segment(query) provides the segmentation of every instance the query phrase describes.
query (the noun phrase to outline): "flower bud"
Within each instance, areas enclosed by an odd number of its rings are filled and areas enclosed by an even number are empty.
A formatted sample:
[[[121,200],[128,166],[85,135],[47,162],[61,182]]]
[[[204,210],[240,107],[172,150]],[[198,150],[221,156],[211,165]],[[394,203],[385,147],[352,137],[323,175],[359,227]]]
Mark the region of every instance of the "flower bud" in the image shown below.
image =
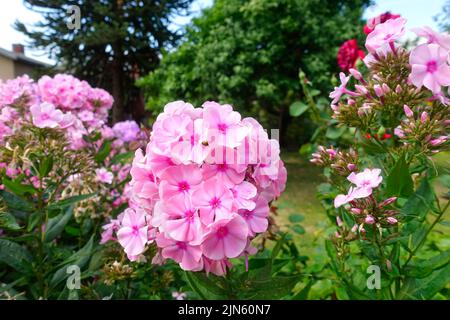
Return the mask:
[[[354,171],[356,169],[356,165],[352,163],[348,163],[350,164],[347,164],[347,169],[350,171]]]
[[[362,74],[357,70],[353,68],[349,69],[349,71],[356,80],[362,80]]]
[[[375,94],[379,97],[380,97],[384,95],[384,93],[380,85],[376,84],[375,86],[374,84],[374,88]]]
[[[396,218],[392,217],[388,217],[387,220],[388,223],[392,225],[397,223],[398,222]]]
[[[404,135],[404,131],[402,130],[400,126],[396,127],[394,130],[394,134],[400,138],[402,138],[406,135]]]
[[[351,232],[355,233],[357,231],[358,227],[358,225],[357,224],[353,224],[355,225],[351,228]]]
[[[367,215],[365,219],[365,224],[367,224],[371,225],[375,223],[375,220],[373,216],[369,215]]]
[[[388,205],[391,204],[397,200],[397,197],[391,197],[385,200],[381,203],[380,202],[379,207],[383,207]]]
[[[360,93],[364,95],[366,95],[368,92],[367,88],[365,86],[359,85],[355,85],[355,89]]]
[[[339,227],[342,227],[343,225],[343,223],[340,217],[338,215],[336,218],[336,222]]]
[[[397,85],[395,89],[395,91],[398,95],[399,94],[402,92],[402,87],[399,85]]]
[[[351,212],[354,214],[361,214],[362,210],[359,208],[354,207],[350,209],[350,213]]]
[[[382,88],[385,94],[390,92],[391,90],[387,84],[385,83],[383,83],[382,86]]]
[[[421,115],[420,119],[422,122],[426,122],[428,119],[428,113],[424,111]]]
[[[448,138],[447,136],[441,136],[437,138],[430,141],[430,145],[432,146],[436,146],[440,145],[445,142]]]
[[[408,117],[413,117],[413,111],[405,104],[403,107],[405,114]]]

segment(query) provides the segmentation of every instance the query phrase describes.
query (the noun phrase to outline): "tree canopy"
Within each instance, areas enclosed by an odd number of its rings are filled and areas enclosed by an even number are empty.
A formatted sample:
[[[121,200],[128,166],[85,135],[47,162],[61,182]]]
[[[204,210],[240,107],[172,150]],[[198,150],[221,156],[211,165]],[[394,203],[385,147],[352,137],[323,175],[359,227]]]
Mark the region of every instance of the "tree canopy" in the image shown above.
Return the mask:
[[[324,94],[330,89],[331,78],[338,70],[336,55],[339,46],[346,40],[362,35],[362,14],[370,0],[216,0],[213,6],[205,10],[201,16],[195,19],[188,28],[185,40],[176,50],[165,53],[160,66],[139,82],[145,89],[148,108],[158,111],[170,100],[182,99],[198,104],[210,99],[230,103],[244,114],[255,115],[272,128],[280,128],[283,136],[289,120],[288,109],[291,103],[301,97],[298,73],[300,67]]]
[[[112,91],[115,101],[113,112],[113,121],[119,121],[126,117],[126,113],[134,113],[135,118],[139,118],[139,110],[132,110],[136,103],[136,98],[139,94],[134,86],[135,79],[140,75],[144,75],[158,66],[162,49],[174,46],[180,37],[179,31],[174,31],[171,27],[172,18],[176,15],[186,14],[192,0],[139,1],[133,0],[105,0],[97,1],[79,0],[75,1],[59,0],[24,0],[25,5],[33,10],[42,14],[43,20],[30,28],[19,21],[16,22],[16,29],[22,32],[30,38],[30,46],[48,51],[50,57],[58,61],[59,68],[72,73],[81,78],[87,80],[94,86],[99,86]],[[72,14],[66,10],[73,4],[80,8],[81,18],[79,28],[69,28],[67,24]]]

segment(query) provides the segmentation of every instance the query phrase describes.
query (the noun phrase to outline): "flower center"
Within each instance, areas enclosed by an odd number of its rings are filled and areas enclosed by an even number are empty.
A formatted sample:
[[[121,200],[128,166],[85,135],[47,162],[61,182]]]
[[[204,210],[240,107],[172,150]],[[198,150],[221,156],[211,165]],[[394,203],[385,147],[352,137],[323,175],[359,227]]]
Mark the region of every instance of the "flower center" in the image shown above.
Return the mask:
[[[227,125],[222,123],[220,123],[219,125],[218,123],[218,128],[221,133],[225,133],[227,128]]]
[[[186,249],[186,243],[182,242],[177,242],[177,244],[176,244],[179,249],[184,250]]]
[[[210,204],[213,209],[215,209],[219,207],[221,203],[220,199],[216,197],[215,196],[212,200],[211,198]]]
[[[436,72],[438,68],[437,67],[437,62],[433,60],[427,63],[427,71],[428,73],[432,73]]]
[[[43,120],[47,120],[51,118],[50,117],[48,114],[44,113],[41,115],[41,119]]]
[[[219,227],[217,231],[217,235],[219,238],[223,238],[224,237],[228,234],[228,230],[227,227],[223,226],[221,227]]]
[[[227,170],[227,165],[225,164],[218,164],[217,166],[217,170],[221,172],[223,172]]]
[[[180,192],[185,192],[189,190],[190,188],[189,184],[185,181],[181,181],[180,183],[179,181],[178,188]]]
[[[136,236],[139,234],[139,227],[136,225],[135,225],[132,227],[133,231],[133,235]]]
[[[193,217],[195,212],[191,210],[187,210],[185,213],[185,217],[189,220],[193,220]]]

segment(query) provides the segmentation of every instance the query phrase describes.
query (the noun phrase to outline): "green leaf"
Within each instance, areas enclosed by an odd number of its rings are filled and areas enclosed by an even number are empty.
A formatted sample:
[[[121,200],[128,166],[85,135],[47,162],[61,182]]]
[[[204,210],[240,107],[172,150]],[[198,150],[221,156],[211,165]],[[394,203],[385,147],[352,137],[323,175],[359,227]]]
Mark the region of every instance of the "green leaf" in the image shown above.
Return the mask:
[[[55,272],[50,282],[50,287],[53,288],[66,279],[68,275],[66,272],[68,266],[73,265],[77,265],[81,270],[88,263],[91,257],[93,249],[94,239],[94,234],[87,243],[78,251],[68,258],[61,264],[59,269]]]
[[[396,298],[399,299],[415,299],[426,300],[430,299],[437,293],[445,287],[450,281],[450,264],[448,264],[443,268],[439,269],[430,274],[428,277],[421,279],[407,278],[407,280]]]
[[[249,289],[248,293],[244,293],[244,298],[255,300],[271,300],[280,299],[290,294],[295,286],[298,282],[300,280],[300,276],[294,275],[296,276],[279,276],[273,277],[267,280],[256,280],[250,281],[249,285]]]
[[[414,192],[414,186],[408,166],[405,161],[404,156],[401,156],[397,161],[386,179],[387,183],[386,191],[389,196],[408,197]]]
[[[39,174],[41,178],[46,177],[49,173],[52,170],[54,161],[53,162],[53,157],[50,155],[49,155],[42,160],[39,166]]]
[[[7,189],[15,194],[19,196],[23,196],[27,193],[33,194],[36,190],[32,185],[28,185],[24,184],[17,180],[12,180],[5,176],[4,176],[2,182],[6,188]]]
[[[430,275],[433,271],[444,267],[450,263],[450,250],[445,250],[447,251],[442,252],[438,255],[435,256],[430,259],[417,261],[413,264],[407,267],[406,272],[408,276],[416,278],[424,278]]]
[[[71,205],[76,203],[90,198],[96,195],[96,193],[91,193],[89,194],[72,196],[51,204],[48,206],[48,210],[52,210],[64,208]]]
[[[22,212],[31,212],[33,211],[33,207],[31,203],[24,200],[18,196],[12,193],[8,192],[4,190],[0,190],[0,196],[5,202],[8,208],[8,209],[17,211]]]
[[[134,152],[130,151],[130,152],[123,153],[115,155],[111,160],[111,163],[114,164],[126,162],[130,161],[134,156]]]
[[[304,220],[304,216],[300,214],[290,214],[288,218],[290,222],[295,223],[302,222]]]
[[[61,234],[67,224],[71,218],[72,216],[73,210],[73,206],[70,206],[66,208],[65,212],[63,212],[56,216],[48,220],[47,226],[46,227],[45,236],[44,240],[47,242],[51,241]]]
[[[16,270],[23,273],[28,273],[30,270],[31,255],[25,248],[18,244],[14,242],[4,239],[0,239],[0,261],[10,266]]]
[[[272,259],[275,259],[278,255],[281,250],[282,247],[285,241],[286,235],[286,233],[283,233],[283,234],[280,239],[281,240],[278,240],[272,251],[272,253],[271,255]]]
[[[328,139],[335,140],[339,138],[343,135],[346,130],[346,127],[343,127],[331,126],[329,127],[328,127],[326,132],[326,136]]]
[[[109,154],[111,149],[111,142],[110,140],[106,140],[101,146],[98,151],[94,158],[97,163],[103,163],[103,162]]]
[[[187,281],[195,293],[196,292],[203,300],[226,298],[227,293],[224,289],[217,285],[218,279],[212,275],[206,276],[206,274],[198,272],[193,272],[185,271],[185,277]]]
[[[2,228],[14,231],[20,230],[21,228],[18,224],[14,216],[9,213],[5,212],[1,212],[0,215],[0,228]]]
[[[293,300],[306,300],[308,299],[308,295],[311,288],[314,283],[313,280],[309,280],[305,287],[298,293],[293,297]]]
[[[411,195],[401,210],[401,214],[404,216],[406,221],[410,220],[414,218],[419,218],[419,220],[423,220],[430,209],[434,201],[434,191],[427,178],[422,180],[422,181],[419,187],[414,194]]]
[[[305,233],[305,229],[300,225],[293,225],[292,228],[293,231],[298,234],[303,234]]]
[[[302,115],[309,107],[308,105],[300,101],[297,101],[290,105],[289,109],[290,115],[294,117],[298,117]]]

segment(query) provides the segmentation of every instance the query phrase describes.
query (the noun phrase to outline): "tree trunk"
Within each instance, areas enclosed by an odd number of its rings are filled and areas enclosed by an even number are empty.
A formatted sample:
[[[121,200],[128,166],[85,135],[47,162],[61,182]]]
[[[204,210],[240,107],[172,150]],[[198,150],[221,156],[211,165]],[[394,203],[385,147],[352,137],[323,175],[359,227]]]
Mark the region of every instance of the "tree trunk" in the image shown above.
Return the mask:
[[[112,113],[112,122],[113,124],[120,121],[124,120],[125,114],[125,102],[123,86],[123,71],[121,63],[121,50],[119,45],[114,45],[114,54],[115,58],[112,64],[113,69],[112,72],[112,94],[114,98],[114,101]]]

